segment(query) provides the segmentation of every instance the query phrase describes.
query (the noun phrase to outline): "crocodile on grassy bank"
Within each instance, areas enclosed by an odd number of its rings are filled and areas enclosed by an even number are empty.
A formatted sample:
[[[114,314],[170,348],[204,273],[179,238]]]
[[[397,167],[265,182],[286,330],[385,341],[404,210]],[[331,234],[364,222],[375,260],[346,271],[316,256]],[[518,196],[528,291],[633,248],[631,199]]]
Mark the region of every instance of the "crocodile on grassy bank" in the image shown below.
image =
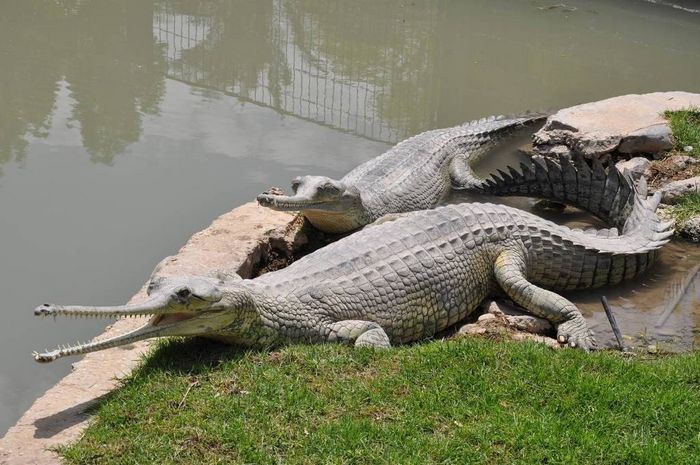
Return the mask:
[[[355,168],[338,181],[322,176],[303,176],[294,179],[291,184],[294,194],[289,196],[268,192],[258,195],[260,205],[283,211],[300,211],[317,228],[328,233],[344,233],[356,230],[386,215],[433,208],[442,202],[454,189],[478,191],[482,183],[469,166],[515,130],[543,121],[549,114],[541,113],[527,113],[517,116],[492,116],[450,128],[431,130],[402,141],[383,154]]]
[[[156,270],[148,288],[149,300],[142,304],[108,307],[42,305],[34,311],[39,316],[91,316],[108,318],[152,314],[150,321],[140,329],[118,337],[35,354],[36,361],[47,362],[68,355],[82,354],[159,336],[203,336],[238,345],[266,347],[295,342],[344,342],[362,346],[385,347],[427,338],[463,319],[498,287],[523,308],[554,323],[559,341],[588,351],[596,346],[593,335],[576,305],[552,291],[591,288],[615,284],[643,273],[655,259],[659,249],[672,235],[671,224],[661,222],[655,213],[660,194],[647,199],[645,182],[637,188],[619,189],[620,184],[632,186],[632,178],[624,177],[611,167],[599,187],[604,193],[609,182],[618,186],[612,199],[595,194],[594,201],[585,202],[591,211],[609,211],[614,204],[619,212],[630,198],[631,206],[619,236],[616,229],[601,232],[573,230],[514,208],[486,203],[467,203],[396,215],[342,239],[296,261],[287,268],[252,279],[219,279],[207,277],[158,278]],[[561,183],[563,199],[580,193],[579,188],[591,194],[595,170],[574,170],[574,182]],[[552,178],[562,180],[564,169],[557,169]]]

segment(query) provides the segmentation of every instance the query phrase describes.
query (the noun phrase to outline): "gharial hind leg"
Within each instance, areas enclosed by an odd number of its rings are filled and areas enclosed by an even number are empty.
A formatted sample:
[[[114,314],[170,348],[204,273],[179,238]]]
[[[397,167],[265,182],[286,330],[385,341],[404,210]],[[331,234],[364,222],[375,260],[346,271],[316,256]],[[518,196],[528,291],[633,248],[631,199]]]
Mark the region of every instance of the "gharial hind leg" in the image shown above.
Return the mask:
[[[330,333],[327,340],[330,342],[340,342],[353,343],[357,347],[391,348],[389,337],[379,324],[373,322],[360,320],[344,320],[329,325]]]
[[[494,267],[495,277],[501,287],[511,299],[532,313],[548,320],[557,326],[557,338],[560,343],[567,343],[572,347],[578,347],[587,351],[595,349],[597,345],[593,334],[581,313],[575,305],[563,297],[553,292],[541,288],[529,282],[525,275],[525,261],[521,251],[505,251],[498,256]]]
[[[458,154],[452,159],[449,166],[449,173],[453,190],[469,190],[478,191],[482,181],[476,177],[468,162],[468,154]]]

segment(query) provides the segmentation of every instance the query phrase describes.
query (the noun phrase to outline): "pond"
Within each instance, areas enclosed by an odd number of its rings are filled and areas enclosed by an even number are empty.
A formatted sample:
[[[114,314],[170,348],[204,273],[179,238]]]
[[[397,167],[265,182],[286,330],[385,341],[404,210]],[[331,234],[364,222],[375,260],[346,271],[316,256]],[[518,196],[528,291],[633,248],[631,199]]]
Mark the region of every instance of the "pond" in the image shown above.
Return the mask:
[[[4,1],[0,23],[0,293],[3,297],[0,330],[0,433],[5,431],[33,401],[70,369],[71,359],[40,366],[31,360],[31,351],[100,333],[106,322],[77,320],[47,321],[34,319],[32,309],[42,302],[118,304],[135,294],[160,258],[175,253],[191,234],[207,226],[215,218],[272,185],[286,186],[291,178],[306,172],[338,177],[403,138],[430,128],[445,127],[482,116],[565,106],[622,94],[667,90],[700,91],[700,14],[690,3],[635,0],[566,2],[489,0],[452,1],[426,0],[332,2],[319,0],[197,1],[193,0],[49,1]],[[641,281],[606,291],[626,333],[680,340],[686,348],[698,340],[700,286],[694,273],[700,256],[697,246],[677,243],[663,251],[661,263]],[[573,294],[603,340],[609,340],[608,328],[594,294]],[[504,163],[507,157],[495,154],[492,159]],[[679,307],[666,308],[675,298]]]

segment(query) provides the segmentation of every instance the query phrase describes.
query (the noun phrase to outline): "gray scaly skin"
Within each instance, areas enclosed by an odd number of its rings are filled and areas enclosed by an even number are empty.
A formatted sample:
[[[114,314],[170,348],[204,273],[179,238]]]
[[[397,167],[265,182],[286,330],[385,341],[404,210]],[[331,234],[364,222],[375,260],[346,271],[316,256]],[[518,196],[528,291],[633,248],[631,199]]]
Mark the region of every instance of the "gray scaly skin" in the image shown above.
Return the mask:
[[[151,278],[147,303],[117,307],[39,306],[34,313],[44,316],[98,316],[153,315],[148,324],[134,332],[111,339],[35,354],[36,361],[47,362],[65,356],[90,352],[158,336],[203,336],[242,346],[265,347],[298,342],[314,343],[341,342],[362,346],[383,347],[427,338],[465,318],[498,286],[515,302],[556,325],[559,341],[586,350],[596,347],[594,338],[576,305],[552,291],[591,288],[618,283],[646,271],[672,233],[671,223],[661,223],[654,212],[660,198],[658,194],[646,201],[646,185],[641,186],[621,236],[596,235],[563,227],[512,207],[483,203],[467,203],[408,213],[373,225],[302,258],[286,268],[254,279],[222,280],[207,277]]]
[[[482,182],[470,168],[470,164],[492,148],[507,135],[517,129],[544,119],[547,115],[534,113],[511,117],[495,116],[466,123],[452,128],[431,130],[402,141],[385,153],[355,168],[340,180],[335,180],[321,176],[304,176],[293,179],[291,186],[295,194],[288,196],[268,192],[259,195],[257,199],[260,205],[283,211],[300,211],[316,227],[324,232],[344,233],[359,229],[385,215],[434,208],[455,189],[478,189]]]
[[[480,187],[484,193],[501,196],[524,196],[542,198],[575,206],[595,215],[613,228],[622,230],[633,209],[636,196],[633,185],[629,178],[611,165],[606,169],[598,158],[586,159],[581,154],[574,154],[571,158],[561,155],[557,161],[550,158],[537,157],[527,163],[520,163],[520,172],[511,167],[506,168],[506,172],[498,169],[499,174],[485,180]]]

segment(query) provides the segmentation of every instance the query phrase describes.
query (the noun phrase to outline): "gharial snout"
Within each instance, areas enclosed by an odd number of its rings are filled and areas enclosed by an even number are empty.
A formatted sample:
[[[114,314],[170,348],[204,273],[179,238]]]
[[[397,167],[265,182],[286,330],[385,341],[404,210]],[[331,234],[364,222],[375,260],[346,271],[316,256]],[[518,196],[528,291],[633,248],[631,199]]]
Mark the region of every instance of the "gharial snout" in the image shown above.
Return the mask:
[[[257,200],[260,205],[269,208],[282,211],[292,211],[317,208],[326,204],[327,202],[310,200],[310,199],[304,196],[298,195],[291,196],[271,194],[266,192],[257,196]]]
[[[257,199],[258,203],[262,206],[267,207],[274,207],[275,199],[276,196],[268,193],[263,193],[259,195],[258,194]]]
[[[49,316],[55,314],[56,309],[55,305],[46,303],[39,306],[34,309],[34,315],[37,316]]]
[[[288,203],[294,201],[293,197],[286,196],[281,188],[277,187],[271,187],[271,188],[257,196],[257,200],[260,205],[266,207],[270,208],[274,208],[279,207],[280,201]]]

